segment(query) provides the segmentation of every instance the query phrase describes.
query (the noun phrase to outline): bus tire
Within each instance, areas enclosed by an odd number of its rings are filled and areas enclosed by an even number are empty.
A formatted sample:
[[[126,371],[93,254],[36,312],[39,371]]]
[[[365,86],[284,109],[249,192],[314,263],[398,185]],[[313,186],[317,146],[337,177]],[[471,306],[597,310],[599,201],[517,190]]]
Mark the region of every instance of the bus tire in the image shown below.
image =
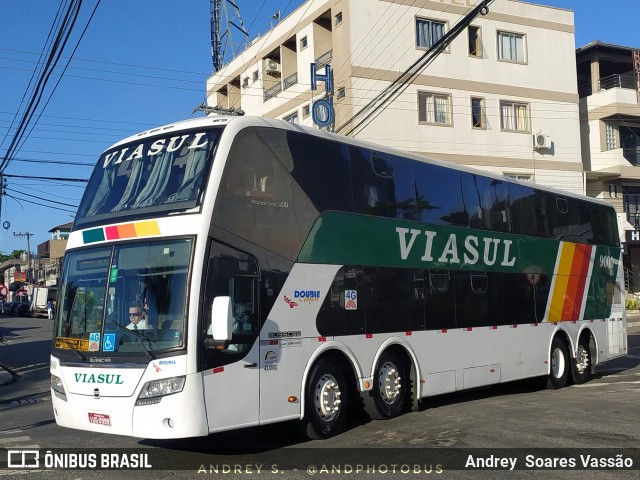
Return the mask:
[[[572,379],[574,384],[582,384],[588,381],[591,375],[592,369],[592,354],[590,344],[590,334],[584,334],[579,338],[575,359],[572,359]]]
[[[382,420],[394,418],[400,414],[404,407],[409,379],[406,367],[401,358],[393,352],[386,351],[379,358],[374,374],[372,391],[363,392],[363,400],[365,411],[371,419]]]
[[[547,387],[553,389],[558,389],[563,387],[566,385],[571,364],[567,346],[565,341],[560,336],[556,335],[552,341],[549,361],[550,369],[547,381]]]
[[[329,358],[321,358],[312,368],[306,385],[305,408],[305,415],[299,426],[303,434],[309,439],[316,440],[329,438],[337,434],[341,430],[345,420],[348,406],[348,389],[345,377],[341,368]]]

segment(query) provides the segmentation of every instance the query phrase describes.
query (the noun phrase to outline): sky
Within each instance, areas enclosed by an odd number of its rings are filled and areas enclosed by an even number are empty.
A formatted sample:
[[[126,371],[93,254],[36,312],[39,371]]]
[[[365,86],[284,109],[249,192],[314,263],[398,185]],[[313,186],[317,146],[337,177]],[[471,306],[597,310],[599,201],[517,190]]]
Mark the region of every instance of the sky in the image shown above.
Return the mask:
[[[31,233],[30,248],[35,253],[39,244],[51,238],[49,230],[58,225],[71,222],[83,191],[84,183],[52,179],[87,179],[99,155],[113,143],[136,132],[182,119],[203,116],[202,112],[192,112],[205,101],[206,80],[212,73],[209,0],[84,0],[76,23],[58,64],[48,82],[34,117],[19,149],[4,171],[8,187],[0,208],[0,252],[6,253],[27,248],[26,237],[16,237],[14,233]],[[4,157],[29,98],[25,94],[61,4],[66,7],[70,0],[0,0],[0,160]],[[573,10],[575,14],[577,48],[596,40],[640,49],[635,20],[639,0],[537,0],[530,2]],[[302,4],[304,0],[236,0],[244,23],[252,38],[268,30],[277,11],[283,18]],[[231,36],[237,42],[242,38],[235,30]],[[7,177],[19,175],[31,178]]]

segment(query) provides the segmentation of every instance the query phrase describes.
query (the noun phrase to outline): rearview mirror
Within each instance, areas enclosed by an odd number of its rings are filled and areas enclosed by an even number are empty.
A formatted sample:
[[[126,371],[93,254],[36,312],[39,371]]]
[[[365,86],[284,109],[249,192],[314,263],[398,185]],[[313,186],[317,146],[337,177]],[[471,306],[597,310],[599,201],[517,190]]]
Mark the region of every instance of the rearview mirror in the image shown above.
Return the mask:
[[[232,328],[234,321],[232,310],[232,299],[228,296],[214,297],[211,312],[211,324],[210,331],[214,341],[218,341],[225,342],[231,339],[232,333]]]

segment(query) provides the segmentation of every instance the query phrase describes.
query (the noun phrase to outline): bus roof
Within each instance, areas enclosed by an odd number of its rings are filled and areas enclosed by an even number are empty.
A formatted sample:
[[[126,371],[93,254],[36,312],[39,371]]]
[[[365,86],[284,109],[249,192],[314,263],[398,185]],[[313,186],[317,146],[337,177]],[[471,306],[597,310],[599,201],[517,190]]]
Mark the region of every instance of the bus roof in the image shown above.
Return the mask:
[[[608,206],[613,208],[610,202],[578,194],[553,187],[522,181],[506,176],[468,166],[437,159],[422,154],[398,149],[351,137],[336,134],[282,120],[253,116],[210,116],[179,121],[140,132],[124,139],[110,146],[108,150],[123,144],[157,135],[205,127],[233,125],[234,129],[240,129],[253,126],[269,127],[301,132],[330,140],[341,142],[393,155],[401,156],[419,161],[504,181],[529,187]]]

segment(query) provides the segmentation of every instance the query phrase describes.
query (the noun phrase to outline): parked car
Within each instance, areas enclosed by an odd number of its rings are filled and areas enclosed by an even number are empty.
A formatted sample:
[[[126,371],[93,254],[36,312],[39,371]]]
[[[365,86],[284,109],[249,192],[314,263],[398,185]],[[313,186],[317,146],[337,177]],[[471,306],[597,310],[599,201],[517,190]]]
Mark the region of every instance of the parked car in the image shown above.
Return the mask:
[[[22,303],[18,303],[20,304],[17,304],[14,310],[14,316],[18,316],[23,317],[31,316],[31,309],[29,304]]]
[[[9,316],[21,316],[23,317],[32,315],[31,314],[30,308],[29,304],[20,302],[11,302],[4,305],[4,313]]]

